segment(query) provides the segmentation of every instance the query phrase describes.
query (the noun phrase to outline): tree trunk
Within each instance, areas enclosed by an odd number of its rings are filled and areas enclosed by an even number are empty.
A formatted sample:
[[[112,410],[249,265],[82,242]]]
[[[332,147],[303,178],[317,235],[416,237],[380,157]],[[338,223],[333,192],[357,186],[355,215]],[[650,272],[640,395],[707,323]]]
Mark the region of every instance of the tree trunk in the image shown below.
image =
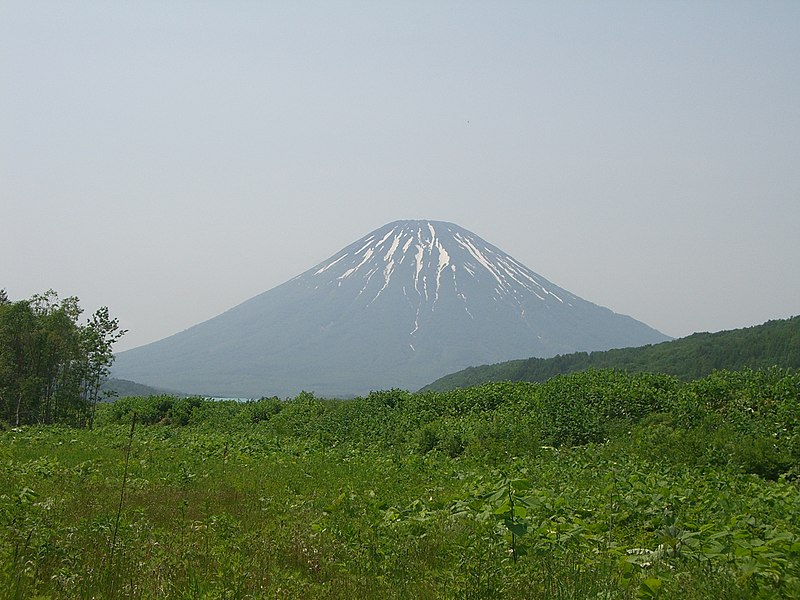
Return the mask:
[[[20,413],[22,398],[22,394],[21,390],[18,394],[18,396],[15,414],[15,426],[19,428],[20,420]]]

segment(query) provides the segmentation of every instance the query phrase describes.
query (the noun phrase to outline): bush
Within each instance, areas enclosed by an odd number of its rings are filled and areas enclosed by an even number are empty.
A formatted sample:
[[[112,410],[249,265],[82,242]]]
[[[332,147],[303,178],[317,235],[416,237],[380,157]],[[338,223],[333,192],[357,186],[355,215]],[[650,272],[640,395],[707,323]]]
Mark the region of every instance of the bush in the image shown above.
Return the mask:
[[[551,443],[558,445],[583,445],[589,443],[606,441],[616,432],[640,421],[651,414],[666,411],[672,405],[680,387],[677,379],[671,376],[646,373],[630,374],[613,370],[597,370],[591,369],[583,372],[557,376],[540,386],[536,408],[540,413],[543,436]]]
[[[417,447],[417,451],[422,454],[426,454],[436,448],[439,442],[439,437],[435,430],[430,426],[426,425],[418,432],[416,445]]]
[[[438,445],[446,453],[452,458],[455,458],[459,456],[464,452],[465,444],[461,434],[456,431],[447,431],[443,436]]]
[[[775,440],[767,437],[760,436],[743,439],[738,437],[733,457],[743,472],[757,475],[765,479],[778,480],[780,476],[791,471],[795,463],[788,451],[778,447]]]
[[[270,398],[262,398],[257,401],[249,402],[245,404],[245,409],[249,415],[249,419],[251,423],[259,423],[263,421],[267,421],[271,418],[279,413],[282,409],[282,402],[276,397]]]
[[[168,395],[157,395],[153,396],[129,397],[121,398],[111,403],[99,405],[95,424],[101,425],[107,423],[129,423],[134,412],[137,416],[137,420],[142,424],[150,425],[169,421],[169,415],[176,398]]]
[[[174,425],[185,426],[190,423],[194,410],[208,400],[198,397],[191,397],[178,399],[174,401],[168,412],[168,419],[169,423]]]

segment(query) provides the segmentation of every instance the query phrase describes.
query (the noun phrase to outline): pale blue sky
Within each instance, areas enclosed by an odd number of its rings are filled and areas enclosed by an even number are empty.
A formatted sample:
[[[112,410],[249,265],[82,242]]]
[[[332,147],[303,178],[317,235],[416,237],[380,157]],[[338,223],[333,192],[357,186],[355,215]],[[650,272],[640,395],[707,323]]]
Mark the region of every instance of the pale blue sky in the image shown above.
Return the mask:
[[[80,297],[88,312],[106,304],[130,331],[118,349],[154,341],[213,316],[308,269],[375,228],[401,218],[450,220],[475,232],[553,282],[586,299],[634,317],[673,336],[747,326],[800,312],[800,2],[430,2],[288,2],[225,1],[49,2],[0,0],[0,283],[14,300],[51,288]]]

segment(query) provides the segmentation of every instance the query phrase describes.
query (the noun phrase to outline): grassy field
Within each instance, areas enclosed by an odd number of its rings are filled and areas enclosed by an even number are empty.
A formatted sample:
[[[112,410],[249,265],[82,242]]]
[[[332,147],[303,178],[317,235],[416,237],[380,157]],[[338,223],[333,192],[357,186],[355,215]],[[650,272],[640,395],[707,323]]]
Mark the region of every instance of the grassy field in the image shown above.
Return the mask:
[[[0,589],[5,598],[745,598],[800,598],[800,372],[776,370],[723,372],[685,384],[667,376],[593,371],[555,378],[543,384],[499,383],[445,393],[378,392],[350,401],[328,401],[304,393],[292,400],[267,399],[242,404],[160,396],[125,400],[102,407],[94,430],[31,426],[0,431]]]

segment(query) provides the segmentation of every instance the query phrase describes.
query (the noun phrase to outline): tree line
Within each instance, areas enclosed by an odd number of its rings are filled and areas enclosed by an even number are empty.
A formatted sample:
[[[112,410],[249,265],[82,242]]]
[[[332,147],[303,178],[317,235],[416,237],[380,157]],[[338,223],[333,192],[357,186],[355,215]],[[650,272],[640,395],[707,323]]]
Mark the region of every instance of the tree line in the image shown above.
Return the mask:
[[[4,289],[0,291],[0,420],[10,425],[63,423],[78,426],[92,426],[97,404],[102,398],[101,384],[107,376],[114,358],[112,347],[126,332],[119,327],[118,319],[110,317],[108,307],[100,307],[86,322],[81,322],[82,309],[78,298],[73,296],[61,299],[53,289],[25,300],[11,301]]]
[[[427,391],[441,391],[478,385],[492,381],[518,381],[543,382],[555,376],[591,369],[617,369],[630,372],[665,373],[686,381],[703,378],[716,370],[738,371],[745,368],[758,369],[775,366],[793,369],[800,369],[800,315],[787,319],[769,321],[757,326],[714,333],[697,333],[677,340],[639,347],[589,352],[579,352],[547,358],[531,358],[469,368],[446,376],[422,388]]]

